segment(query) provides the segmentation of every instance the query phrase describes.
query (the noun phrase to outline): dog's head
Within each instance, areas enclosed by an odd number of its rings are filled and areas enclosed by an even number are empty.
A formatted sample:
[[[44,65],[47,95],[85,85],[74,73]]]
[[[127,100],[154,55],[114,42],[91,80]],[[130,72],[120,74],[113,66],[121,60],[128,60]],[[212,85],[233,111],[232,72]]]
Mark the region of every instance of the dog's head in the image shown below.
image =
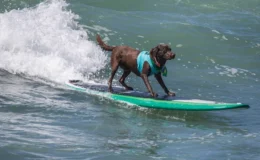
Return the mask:
[[[160,44],[155,47],[151,49],[150,54],[150,55],[152,59],[158,67],[159,67],[163,66],[166,62],[168,60],[174,59],[175,57],[175,53],[171,51],[171,49],[168,45],[164,44]]]

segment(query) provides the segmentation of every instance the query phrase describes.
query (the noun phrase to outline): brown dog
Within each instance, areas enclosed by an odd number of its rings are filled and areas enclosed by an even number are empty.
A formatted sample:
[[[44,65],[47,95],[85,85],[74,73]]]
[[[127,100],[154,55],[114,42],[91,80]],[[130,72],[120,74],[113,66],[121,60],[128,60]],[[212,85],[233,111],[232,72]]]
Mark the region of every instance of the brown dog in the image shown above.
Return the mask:
[[[133,90],[133,88],[125,84],[125,80],[128,75],[133,72],[138,76],[142,78],[148,90],[154,98],[158,96],[153,90],[148,80],[148,76],[154,74],[156,79],[164,90],[167,95],[171,96],[175,96],[175,93],[169,91],[163,81],[161,75],[161,71],[165,64],[167,60],[175,59],[175,53],[172,52],[170,47],[164,44],[160,44],[154,48],[152,48],[150,52],[145,53],[127,46],[109,46],[102,41],[101,36],[97,35],[96,39],[101,48],[107,51],[112,51],[111,58],[111,68],[112,72],[108,82],[109,91],[113,93],[112,86],[112,81],[117,70],[120,66],[124,71],[119,81],[127,90]],[[142,54],[145,58],[140,58]],[[137,63],[141,61],[141,64]]]

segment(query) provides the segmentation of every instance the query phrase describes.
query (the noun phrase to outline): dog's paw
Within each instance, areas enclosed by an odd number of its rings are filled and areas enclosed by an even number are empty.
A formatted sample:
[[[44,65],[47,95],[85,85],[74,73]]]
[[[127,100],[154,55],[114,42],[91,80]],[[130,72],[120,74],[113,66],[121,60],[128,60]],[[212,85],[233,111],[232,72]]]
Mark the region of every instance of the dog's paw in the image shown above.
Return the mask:
[[[169,95],[167,96],[175,96],[177,95],[173,92],[168,91],[170,92],[166,93]]]
[[[109,87],[108,90],[108,92],[113,93],[113,91],[112,87]]]
[[[155,98],[158,97],[158,94],[154,92],[150,94],[153,95],[151,96]]]

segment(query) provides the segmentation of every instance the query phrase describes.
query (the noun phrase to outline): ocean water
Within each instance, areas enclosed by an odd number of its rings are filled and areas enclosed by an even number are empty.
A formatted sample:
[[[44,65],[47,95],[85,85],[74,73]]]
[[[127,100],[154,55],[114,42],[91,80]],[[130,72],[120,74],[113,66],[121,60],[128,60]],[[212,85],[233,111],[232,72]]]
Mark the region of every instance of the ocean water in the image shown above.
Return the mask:
[[[260,123],[259,119],[260,109],[260,0],[250,0],[209,1],[201,0],[134,0],[130,1],[106,0],[1,0],[0,4],[0,156],[0,160],[45,159],[160,159],[188,160],[192,159],[207,160],[260,160]],[[175,111],[140,108],[117,103],[98,97],[70,90],[63,83],[70,79],[79,79],[85,81],[106,84],[110,73],[109,58],[111,53],[102,51],[95,43],[95,34],[100,34],[105,41],[112,45],[128,45],[141,50],[148,50],[160,43],[168,43],[176,53],[176,59],[167,62],[168,76],[164,80],[169,89],[176,92],[177,97],[226,102],[242,102],[250,105],[249,109],[201,112],[187,111]],[[147,91],[141,79],[131,74],[127,80],[128,84],[136,89]],[[153,88],[160,94],[164,94],[154,77],[149,77]],[[123,72],[119,71],[115,78],[114,85],[119,85],[118,79]]]

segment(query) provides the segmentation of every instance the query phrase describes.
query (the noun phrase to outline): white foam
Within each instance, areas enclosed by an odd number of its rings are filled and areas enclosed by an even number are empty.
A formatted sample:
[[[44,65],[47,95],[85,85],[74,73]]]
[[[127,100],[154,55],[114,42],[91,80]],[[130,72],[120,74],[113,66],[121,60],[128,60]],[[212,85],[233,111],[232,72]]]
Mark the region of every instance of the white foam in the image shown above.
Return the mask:
[[[176,47],[179,48],[183,46],[182,44],[177,44]]]
[[[234,68],[224,65],[217,65],[216,64],[215,69],[218,70],[220,75],[225,75],[229,77],[237,77],[242,75],[247,76],[247,74],[251,75],[252,76],[256,76],[256,74],[247,70],[239,68]]]
[[[219,34],[220,34],[220,32],[216,30],[212,30],[212,32]]]
[[[228,40],[223,34],[222,39],[224,40]]]
[[[8,71],[12,73],[22,73],[31,76],[41,77],[56,82],[63,82],[69,79],[84,79],[83,74],[86,75],[97,71],[104,67],[107,57],[95,43],[89,40],[87,33],[77,21],[80,17],[67,9],[68,4],[63,0],[53,0],[49,1],[45,1],[34,7],[30,8],[26,8],[19,10],[13,10],[0,14],[0,53],[1,57],[0,62],[0,68]]]
[[[216,63],[214,59],[210,59],[210,60],[214,65]]]
[[[91,26],[93,27],[84,25],[84,28],[86,28],[96,31],[102,31],[106,32],[110,32],[112,31],[102,26],[96,25]]]

